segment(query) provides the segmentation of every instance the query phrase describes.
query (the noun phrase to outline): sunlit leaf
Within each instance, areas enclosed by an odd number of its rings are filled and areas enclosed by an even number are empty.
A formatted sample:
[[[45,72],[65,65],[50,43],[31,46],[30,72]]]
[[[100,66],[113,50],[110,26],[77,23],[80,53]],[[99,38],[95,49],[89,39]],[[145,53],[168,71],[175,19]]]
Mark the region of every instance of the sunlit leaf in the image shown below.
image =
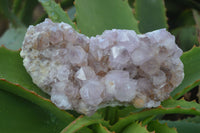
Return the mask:
[[[55,22],[63,22],[67,23],[73,27],[75,30],[76,28],[75,24],[71,21],[71,20],[65,11],[53,0],[39,0],[39,1],[43,6],[51,20]]]
[[[111,131],[109,131],[106,127],[101,124],[95,124],[97,125],[93,125],[92,128],[95,133],[111,133]]]
[[[194,45],[199,46],[200,43],[198,41],[198,35],[197,28],[194,26],[187,26],[183,27],[180,27],[175,29],[171,31],[173,35],[174,34],[176,38],[176,41],[178,45],[183,51],[187,51],[191,49]]]
[[[176,128],[178,132],[179,133],[198,133],[200,130],[200,124],[194,123],[183,121],[165,121],[163,120],[159,122],[164,123],[168,123],[166,124],[170,127]]]
[[[167,25],[167,19],[165,13],[166,8],[165,10],[164,0],[136,0],[134,5],[135,9],[136,18],[138,19],[139,23],[139,29],[141,33],[144,33],[152,31],[158,29],[165,28],[169,27]]]
[[[142,126],[140,122],[140,124],[135,122],[133,122],[133,123],[129,125],[129,126],[124,129],[122,133],[132,133],[130,132],[139,133],[149,133],[147,129],[145,128],[147,127]]]
[[[148,130],[152,132],[153,131],[155,131],[157,133],[177,133],[176,129],[174,128],[170,128],[166,125],[168,124],[162,124],[157,121],[151,121],[148,125]]]
[[[24,27],[21,27],[17,28],[11,28],[6,31],[0,38],[0,46],[3,45],[7,48],[13,50],[19,50],[21,48],[24,37],[26,32],[26,28]]]
[[[173,114],[177,113],[178,114],[185,114],[196,115],[200,115],[200,107],[198,103],[194,102],[188,102],[184,100],[179,100],[167,99],[169,100],[165,100],[162,104],[163,105],[156,108],[149,109],[145,109],[142,111],[136,113],[132,113],[132,114],[125,117],[120,118],[118,122],[111,127],[112,131],[117,131],[115,132],[119,133],[126,127],[131,123],[134,121],[143,119],[150,116],[155,115]]]
[[[54,114],[49,111],[45,110],[38,106],[24,99],[12,94],[2,90],[0,85],[0,132],[3,133],[53,133],[57,133],[63,129],[67,124],[56,117]]]
[[[53,114],[59,119],[65,123],[69,123],[74,120],[73,116],[66,112],[58,108],[48,99],[46,99],[50,97],[49,96],[40,90],[36,85],[32,83],[32,80],[29,75],[24,68],[22,63],[22,59],[19,55],[19,51],[12,51],[7,49],[1,46],[0,51],[0,63],[1,61],[0,70],[0,89],[11,93],[14,94],[34,103],[47,111],[51,112]]]
[[[85,126],[88,126],[93,124],[100,123],[107,126],[109,125],[108,122],[103,120],[101,116],[102,115],[100,115],[96,113],[91,116],[84,116],[82,115],[75,120],[64,129],[63,129],[61,133],[72,133],[76,132]]]
[[[184,79],[180,85],[171,93],[171,96],[177,99],[196,86],[200,84],[200,52],[200,47],[194,47],[189,51],[184,53],[181,57],[181,59],[184,65],[184,71],[185,75]]]
[[[114,0],[116,1],[110,0],[76,0],[75,2],[77,23],[78,28],[80,29],[82,33],[87,35],[90,36],[94,36],[98,34],[101,34],[104,30],[117,29],[129,29],[134,30],[138,33],[139,33],[137,21],[133,15],[131,8],[129,6],[127,1],[119,0]]]
[[[33,91],[42,96],[48,98],[48,95],[41,91],[41,89],[36,86],[32,81],[31,77],[29,75],[26,71],[23,65],[23,59],[19,56],[20,51],[15,51],[9,50],[4,47],[0,47],[0,63],[1,61],[0,70],[0,79],[4,79],[10,82],[17,84],[19,84],[25,88],[29,89],[29,90]]]

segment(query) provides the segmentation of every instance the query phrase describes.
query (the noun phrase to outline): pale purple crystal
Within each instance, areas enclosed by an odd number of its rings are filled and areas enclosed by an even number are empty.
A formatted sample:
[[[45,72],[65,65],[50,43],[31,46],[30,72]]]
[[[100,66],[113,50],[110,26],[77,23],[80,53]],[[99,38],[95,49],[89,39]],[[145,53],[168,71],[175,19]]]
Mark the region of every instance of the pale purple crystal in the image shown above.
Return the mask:
[[[75,110],[86,115],[90,115],[96,111],[99,108],[107,106],[125,105],[129,104],[139,108],[144,107],[155,107],[160,105],[160,102],[169,97],[170,92],[182,82],[184,76],[183,65],[179,57],[181,56],[182,52],[175,43],[175,37],[164,29],[156,30],[142,35],[138,35],[132,30],[118,30],[116,29],[104,31],[102,35],[98,35],[95,37],[88,38],[88,37],[75,31],[71,26],[65,23],[53,23],[50,19],[46,19],[43,23],[28,28],[23,44],[22,50],[20,54],[24,58],[23,62],[27,72],[31,75],[33,82],[39,86],[44,91],[51,95],[51,99],[59,108]]]
[[[84,86],[80,88],[80,94],[83,101],[87,104],[95,107],[99,105],[103,100],[103,97],[101,96],[105,88],[103,84],[102,85],[99,81],[93,80],[88,80],[88,82],[83,85]]]

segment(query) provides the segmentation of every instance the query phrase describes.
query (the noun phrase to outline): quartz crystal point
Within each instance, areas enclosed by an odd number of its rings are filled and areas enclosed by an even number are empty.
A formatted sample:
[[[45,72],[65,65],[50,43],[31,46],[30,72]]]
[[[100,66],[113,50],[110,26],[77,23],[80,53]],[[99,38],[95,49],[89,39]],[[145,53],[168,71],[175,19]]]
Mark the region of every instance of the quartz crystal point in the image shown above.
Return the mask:
[[[82,34],[78,33],[69,25],[65,23],[53,23],[50,19],[46,19],[43,23],[29,27],[25,36],[22,49],[20,54],[24,58],[23,63],[27,71],[32,78],[34,83],[38,85],[41,89],[50,95],[53,103],[60,108],[74,110],[87,115],[91,115],[93,113],[99,108],[107,106],[126,105],[132,105],[139,108],[144,107],[155,107],[160,105],[160,102],[169,97],[170,92],[182,82],[184,75],[182,62],[179,58],[182,54],[182,50],[178,48],[175,42],[175,37],[164,29],[158,30],[141,35],[137,35],[134,30],[119,30],[115,29],[111,30],[107,30],[101,35],[89,38]]]

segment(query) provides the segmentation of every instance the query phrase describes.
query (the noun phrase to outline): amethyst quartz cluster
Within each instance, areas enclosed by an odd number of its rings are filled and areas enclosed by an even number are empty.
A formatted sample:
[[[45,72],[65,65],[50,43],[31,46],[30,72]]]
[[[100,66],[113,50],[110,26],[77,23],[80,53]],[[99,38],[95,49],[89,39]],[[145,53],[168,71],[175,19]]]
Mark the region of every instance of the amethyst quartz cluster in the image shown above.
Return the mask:
[[[69,25],[65,23],[53,23],[50,19],[46,19],[43,23],[28,28],[23,44],[22,50],[20,54],[24,58],[23,63],[27,71],[32,78],[34,83],[38,85],[41,89],[50,95],[52,102],[56,104],[59,108],[68,110],[75,110],[86,115],[90,115],[98,109],[106,106],[127,105],[133,105],[138,108],[145,107],[149,108],[159,106],[161,101],[168,98],[171,91],[182,82],[184,75],[182,62],[179,58],[182,54],[182,50],[178,48],[175,42],[175,37],[164,29],[137,35],[134,30],[120,30],[116,29],[104,31],[102,35],[98,35],[90,38],[77,32]]]

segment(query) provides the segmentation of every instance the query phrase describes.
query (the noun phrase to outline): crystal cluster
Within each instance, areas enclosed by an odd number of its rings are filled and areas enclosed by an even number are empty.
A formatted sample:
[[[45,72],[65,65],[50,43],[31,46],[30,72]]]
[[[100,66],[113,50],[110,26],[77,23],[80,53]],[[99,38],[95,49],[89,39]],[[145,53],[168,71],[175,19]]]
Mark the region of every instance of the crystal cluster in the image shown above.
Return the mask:
[[[182,55],[182,50],[178,48],[175,42],[175,38],[168,32],[164,29],[158,30],[141,35],[137,35],[133,30],[119,30],[115,29],[111,30],[106,30],[102,35],[98,35],[90,38],[77,32],[69,25],[65,23],[53,23],[51,20],[47,19],[42,23],[28,28],[23,44],[22,50],[20,54],[24,58],[23,62],[27,72],[31,75],[33,82],[39,86],[44,91],[50,95],[52,102],[62,109],[66,109],[75,110],[86,115],[90,115],[99,108],[107,106],[126,105],[133,105],[138,108],[143,107],[155,107],[159,105],[161,101],[169,97],[170,92],[182,82],[184,75],[182,61],[178,58]]]

